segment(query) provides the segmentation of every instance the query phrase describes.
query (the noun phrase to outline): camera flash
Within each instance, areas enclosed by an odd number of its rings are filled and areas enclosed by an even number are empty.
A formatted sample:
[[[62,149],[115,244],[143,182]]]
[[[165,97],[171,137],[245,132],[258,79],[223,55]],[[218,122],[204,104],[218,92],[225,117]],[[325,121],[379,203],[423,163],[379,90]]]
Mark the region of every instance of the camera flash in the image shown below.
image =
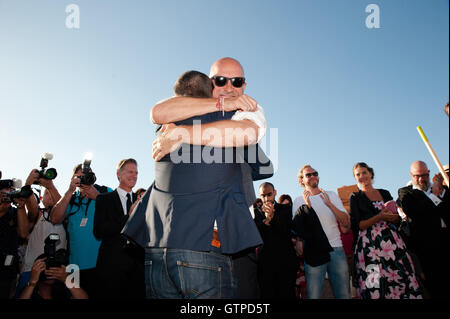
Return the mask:
[[[51,153],[45,153],[42,155],[42,159],[51,160],[53,159],[53,154]]]
[[[91,152],[86,152],[84,156],[84,160],[91,161],[92,161],[93,155]]]
[[[12,179],[13,183],[12,187],[17,189],[22,188],[22,184],[23,184],[21,179],[16,179],[14,178]]]

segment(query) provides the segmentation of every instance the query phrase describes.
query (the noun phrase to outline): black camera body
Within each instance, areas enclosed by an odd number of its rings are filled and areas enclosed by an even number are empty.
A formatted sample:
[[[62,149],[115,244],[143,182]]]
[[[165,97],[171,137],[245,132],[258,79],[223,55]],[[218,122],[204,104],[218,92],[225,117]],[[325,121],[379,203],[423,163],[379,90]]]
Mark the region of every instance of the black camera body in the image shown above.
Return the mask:
[[[80,177],[80,184],[85,185],[92,185],[96,182],[96,178],[95,174],[90,167],[91,161],[85,159],[82,165],[82,174]]]
[[[68,259],[68,254],[66,250],[61,248],[61,249],[56,250],[56,246],[60,240],[60,234],[52,233],[44,240],[44,253],[37,257],[36,259],[40,259],[45,258],[46,269],[53,267],[59,267],[62,265],[68,265],[69,260]],[[47,276],[44,271],[40,273],[39,281],[43,281],[47,280]]]
[[[6,195],[1,197],[1,202],[4,203],[9,203],[13,201],[14,199],[27,198],[31,195],[33,194],[31,187],[28,185],[22,187],[22,181],[18,179],[6,179],[4,180],[0,180],[0,189],[9,189],[14,188],[17,190],[10,191],[5,194]]]
[[[55,168],[47,168],[49,160],[53,159],[53,155],[49,153],[44,153],[41,158],[40,166],[41,170],[38,171],[39,175],[39,178],[43,178],[48,180],[52,180],[56,178],[57,176],[57,172]],[[33,183],[38,185],[38,182]]]
[[[61,266],[63,261],[56,253],[56,246],[59,241],[60,241],[60,237],[59,234],[53,233],[52,233],[45,239],[44,252],[45,256],[47,257],[45,261],[47,269],[51,267],[57,267]]]
[[[20,190],[16,190],[6,193],[6,195],[7,201],[11,202],[15,199],[25,199],[32,195],[33,193],[31,186],[27,185],[25,186],[23,186]]]
[[[0,180],[0,189],[5,189],[5,188],[9,189],[13,187],[14,187],[14,180],[10,179],[6,179],[4,180]]]

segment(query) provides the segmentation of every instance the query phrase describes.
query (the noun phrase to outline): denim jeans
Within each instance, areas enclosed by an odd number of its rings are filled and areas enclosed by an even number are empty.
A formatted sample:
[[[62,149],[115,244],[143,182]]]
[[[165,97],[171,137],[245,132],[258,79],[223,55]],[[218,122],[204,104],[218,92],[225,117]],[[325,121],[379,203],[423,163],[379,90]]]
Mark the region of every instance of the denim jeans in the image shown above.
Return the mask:
[[[236,280],[232,272],[232,262],[231,257],[214,252],[204,252],[178,249],[156,248],[147,248],[145,259],[145,277],[147,298],[154,299],[161,299],[165,298],[174,299],[230,299],[236,297],[237,289],[237,285]]]
[[[350,299],[350,280],[347,259],[343,247],[333,247],[334,251],[330,252],[330,261],[327,263],[319,266],[313,267],[305,263],[306,289],[306,294],[308,299],[320,299],[322,295],[322,289],[326,273],[328,272],[328,276],[336,299]]]

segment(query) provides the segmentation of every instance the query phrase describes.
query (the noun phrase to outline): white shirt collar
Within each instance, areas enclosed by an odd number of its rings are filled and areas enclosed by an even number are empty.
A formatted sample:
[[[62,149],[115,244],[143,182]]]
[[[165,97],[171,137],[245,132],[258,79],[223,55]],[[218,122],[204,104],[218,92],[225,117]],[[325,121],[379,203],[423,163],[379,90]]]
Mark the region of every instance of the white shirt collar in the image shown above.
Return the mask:
[[[132,192],[129,192],[129,193],[122,189],[123,188],[118,187],[117,190],[117,191],[119,195],[120,196],[124,198],[126,198],[126,194],[130,194],[131,198],[132,196]]]
[[[432,188],[432,185],[430,184],[429,188],[425,191],[418,187],[414,184],[412,184],[413,189],[415,189],[423,191],[426,193],[430,193]]]

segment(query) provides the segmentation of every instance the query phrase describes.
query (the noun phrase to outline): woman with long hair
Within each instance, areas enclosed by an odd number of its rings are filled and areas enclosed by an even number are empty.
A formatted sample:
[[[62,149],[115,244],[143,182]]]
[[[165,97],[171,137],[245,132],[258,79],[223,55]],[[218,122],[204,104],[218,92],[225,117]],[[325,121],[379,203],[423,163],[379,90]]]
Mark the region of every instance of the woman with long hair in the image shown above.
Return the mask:
[[[354,165],[353,174],[361,190],[350,195],[351,220],[354,237],[354,259],[355,279],[357,294],[361,299],[413,299],[422,298],[422,292],[416,277],[413,263],[405,244],[397,230],[397,226],[401,219],[397,212],[397,207],[389,191],[382,189],[375,189],[373,186],[374,170],[365,163],[359,162]]]

